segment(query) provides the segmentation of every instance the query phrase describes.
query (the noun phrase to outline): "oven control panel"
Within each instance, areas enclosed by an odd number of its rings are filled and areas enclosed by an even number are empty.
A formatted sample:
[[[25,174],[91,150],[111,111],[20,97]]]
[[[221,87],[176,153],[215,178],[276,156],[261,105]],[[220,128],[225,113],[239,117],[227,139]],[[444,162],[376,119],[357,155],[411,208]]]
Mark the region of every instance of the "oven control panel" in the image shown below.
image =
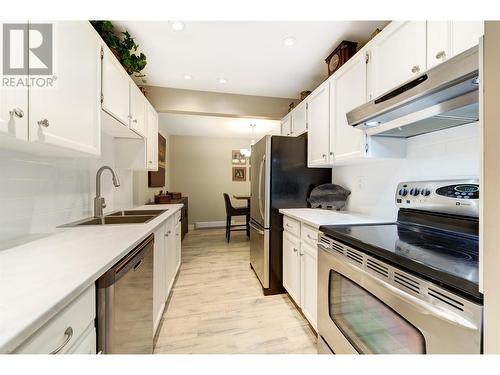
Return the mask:
[[[403,182],[398,185],[395,197],[396,205],[400,208],[409,208],[435,212],[467,216],[478,217],[479,211],[479,184],[477,179],[469,179],[465,180],[444,180]]]

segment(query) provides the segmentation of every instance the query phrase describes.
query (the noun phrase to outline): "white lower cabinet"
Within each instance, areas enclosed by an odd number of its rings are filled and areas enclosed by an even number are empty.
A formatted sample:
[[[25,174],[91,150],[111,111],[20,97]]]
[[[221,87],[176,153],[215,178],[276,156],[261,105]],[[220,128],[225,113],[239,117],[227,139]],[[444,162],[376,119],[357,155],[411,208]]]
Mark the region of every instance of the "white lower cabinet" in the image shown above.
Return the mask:
[[[153,333],[156,331],[162,316],[166,299],[167,299],[167,293],[166,260],[165,231],[165,223],[154,232],[154,250],[153,281]]]
[[[283,284],[289,295],[300,309],[313,328],[317,331],[317,250],[316,246],[318,231],[314,228],[304,223],[300,223],[300,230],[298,234],[296,228],[286,227],[283,233]],[[290,220],[297,221],[284,216],[285,221]]]
[[[292,299],[300,306],[301,291],[300,278],[300,270],[301,266],[300,261],[300,254],[299,250],[300,246],[300,240],[288,232],[283,232],[283,285]]]
[[[180,225],[178,225],[180,217],[180,210],[167,219],[154,233],[155,238],[154,253],[153,288],[153,333],[156,333],[159,324],[163,315],[164,307],[173,286],[177,272],[180,266],[181,256]]]
[[[68,354],[95,354],[97,349],[96,348],[96,332],[95,328],[92,323],[87,329],[82,336],[68,352]]]
[[[313,327],[317,330],[317,250],[315,247],[311,246],[304,242],[301,242],[300,254],[301,266],[301,301],[300,305],[303,313],[309,321]]]
[[[67,306],[37,331],[14,351],[14,353],[25,354],[65,354],[76,353],[80,350],[90,354],[95,354],[95,340],[92,347],[90,341],[92,337],[95,339],[95,329],[94,322],[96,314],[96,293],[95,286],[93,285],[88,288]]]

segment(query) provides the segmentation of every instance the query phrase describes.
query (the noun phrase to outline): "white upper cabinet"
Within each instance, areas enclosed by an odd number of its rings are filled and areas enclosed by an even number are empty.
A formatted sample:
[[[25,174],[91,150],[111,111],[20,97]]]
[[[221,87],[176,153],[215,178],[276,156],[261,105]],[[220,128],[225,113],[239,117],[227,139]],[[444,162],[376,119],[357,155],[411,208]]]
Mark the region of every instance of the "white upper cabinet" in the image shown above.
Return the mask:
[[[427,68],[429,69],[462,52],[478,44],[480,38],[484,33],[484,22],[480,21],[427,21]]]
[[[146,114],[146,109],[147,101],[143,94],[134,82],[130,80],[130,128],[140,135],[146,137],[146,123],[147,119]]]
[[[130,95],[129,91],[130,79],[117,59],[110,50],[110,49],[105,46],[103,50],[102,63],[102,109],[122,124],[128,127],[129,123],[130,105]]]
[[[154,108],[148,102],[147,107],[147,126],[146,149],[146,170],[158,170],[158,115]]]
[[[450,28],[450,23],[445,21],[427,21],[427,68],[429,69],[437,65],[451,57]]]
[[[54,82],[54,87],[39,88],[35,86],[29,88],[29,118],[30,140],[74,150],[89,154],[100,155],[100,105],[99,101],[100,85],[100,41],[89,22],[83,21],[53,22],[54,73],[57,78]]]
[[[334,159],[335,163],[350,158],[362,156],[364,148],[363,142],[364,138],[363,132],[347,124],[346,114],[351,110],[365,103],[367,96],[367,81],[365,53],[358,53],[345,65],[341,67],[330,83],[330,119],[330,134],[334,134],[331,144],[334,145],[333,149]]]
[[[292,110],[291,115],[291,136],[299,136],[307,131],[307,103],[304,99],[297,107]]]
[[[284,136],[290,136],[291,134],[292,129],[291,126],[291,114],[287,114],[281,121],[281,135]]]
[[[369,59],[371,85],[368,100],[373,99],[392,89],[422,72],[426,70],[426,21],[395,21],[388,25],[370,44],[371,53]]]
[[[451,50],[453,55],[456,55],[474,46],[479,44],[479,39],[484,33],[484,21],[451,21]]]
[[[321,167],[329,165],[330,161],[330,142],[329,138],[330,124],[330,90],[329,81],[326,81],[307,97],[307,113],[308,135],[308,167]]]

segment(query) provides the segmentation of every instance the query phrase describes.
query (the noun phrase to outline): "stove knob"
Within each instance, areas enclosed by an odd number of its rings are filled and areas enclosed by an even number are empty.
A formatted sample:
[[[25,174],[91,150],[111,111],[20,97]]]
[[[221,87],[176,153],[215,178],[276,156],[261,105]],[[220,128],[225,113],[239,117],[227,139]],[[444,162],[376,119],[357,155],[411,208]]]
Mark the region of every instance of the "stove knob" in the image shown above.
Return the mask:
[[[412,188],[410,191],[410,195],[415,196],[415,197],[419,195],[420,194],[420,190],[417,188]]]
[[[408,193],[407,189],[402,188],[402,189],[399,190],[399,195],[404,197],[404,195],[405,197]]]
[[[431,193],[432,192],[428,189],[423,189],[422,191],[422,195],[426,196],[426,197],[430,195]]]

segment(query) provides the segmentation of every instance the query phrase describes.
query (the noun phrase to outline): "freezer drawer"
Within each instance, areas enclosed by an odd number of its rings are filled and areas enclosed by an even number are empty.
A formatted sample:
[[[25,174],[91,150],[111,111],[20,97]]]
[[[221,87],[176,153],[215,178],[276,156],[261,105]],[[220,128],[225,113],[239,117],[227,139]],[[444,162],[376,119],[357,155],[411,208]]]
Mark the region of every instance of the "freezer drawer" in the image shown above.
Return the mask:
[[[264,288],[269,288],[269,230],[261,227],[254,222],[250,222],[250,262],[252,267],[263,287]]]

